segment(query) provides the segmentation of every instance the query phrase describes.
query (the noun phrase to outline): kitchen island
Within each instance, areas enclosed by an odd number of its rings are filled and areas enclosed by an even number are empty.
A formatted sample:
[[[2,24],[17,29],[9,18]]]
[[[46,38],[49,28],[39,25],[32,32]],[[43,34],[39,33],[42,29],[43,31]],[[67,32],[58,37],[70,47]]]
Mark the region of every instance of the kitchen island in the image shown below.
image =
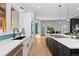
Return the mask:
[[[64,34],[48,34],[46,37],[46,42],[48,47],[53,55],[58,56],[72,56],[70,55],[74,56],[78,56],[79,54],[79,40],[77,39],[73,39],[69,36]]]
[[[9,38],[5,40],[1,41],[0,42],[0,56],[27,56],[30,49],[33,41],[31,37],[32,36],[27,36],[21,40],[11,40],[14,38]],[[18,37],[20,37],[19,35]]]

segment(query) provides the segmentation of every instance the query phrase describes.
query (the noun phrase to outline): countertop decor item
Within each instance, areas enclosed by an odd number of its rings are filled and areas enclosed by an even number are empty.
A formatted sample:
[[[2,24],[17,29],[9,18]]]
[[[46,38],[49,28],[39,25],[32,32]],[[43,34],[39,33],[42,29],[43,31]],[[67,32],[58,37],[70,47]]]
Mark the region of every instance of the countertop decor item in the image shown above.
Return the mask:
[[[25,34],[25,30],[26,29],[22,28],[21,35],[25,35],[26,33]]]

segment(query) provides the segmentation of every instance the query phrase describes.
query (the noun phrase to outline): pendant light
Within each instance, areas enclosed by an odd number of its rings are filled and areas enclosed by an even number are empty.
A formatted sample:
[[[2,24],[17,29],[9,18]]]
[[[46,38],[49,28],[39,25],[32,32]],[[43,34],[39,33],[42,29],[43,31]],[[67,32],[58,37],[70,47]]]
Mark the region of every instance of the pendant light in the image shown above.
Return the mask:
[[[67,21],[70,21],[69,16],[69,4],[67,2]]]
[[[61,19],[61,4],[58,5],[59,9],[59,19]]]

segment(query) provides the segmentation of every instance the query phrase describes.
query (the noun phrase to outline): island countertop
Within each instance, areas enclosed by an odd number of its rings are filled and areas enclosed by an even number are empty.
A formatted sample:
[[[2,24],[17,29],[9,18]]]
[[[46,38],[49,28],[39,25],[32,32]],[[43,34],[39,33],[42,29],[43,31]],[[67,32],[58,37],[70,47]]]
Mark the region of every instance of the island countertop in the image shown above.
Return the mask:
[[[71,49],[79,49],[79,40],[77,39],[73,39],[69,36],[64,34],[47,34],[47,37],[50,37],[55,40],[61,43]],[[56,38],[51,35],[58,35],[63,36],[68,38]]]

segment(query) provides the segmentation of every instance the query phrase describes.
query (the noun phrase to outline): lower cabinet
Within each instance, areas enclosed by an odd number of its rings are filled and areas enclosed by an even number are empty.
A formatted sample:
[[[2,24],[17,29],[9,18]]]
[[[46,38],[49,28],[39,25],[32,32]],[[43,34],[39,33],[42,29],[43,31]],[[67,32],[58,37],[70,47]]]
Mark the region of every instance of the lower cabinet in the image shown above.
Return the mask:
[[[30,36],[23,42],[23,56],[27,56],[32,45],[33,41],[34,38]]]
[[[71,52],[70,53],[71,49],[70,49],[59,42],[58,42],[55,40],[49,37],[47,37],[46,40],[47,45],[52,54],[52,55],[57,56],[68,56],[72,54],[70,54]]]
[[[70,49],[62,44],[56,41],[54,41],[55,43],[55,49],[54,47],[55,51],[55,55],[58,56],[69,56],[70,54]]]
[[[23,56],[23,49],[22,48],[14,55],[17,56]]]
[[[52,54],[52,55],[57,56],[79,56],[79,49],[71,49],[61,43],[50,37],[47,37],[46,40],[47,45]]]
[[[27,38],[23,43],[23,54],[25,57],[28,53],[29,42],[29,38]]]
[[[15,48],[10,52],[6,55],[8,56],[27,56],[31,47],[32,43],[34,38],[30,36],[27,38],[25,38],[24,42],[23,42]]]
[[[7,56],[23,56],[23,44],[21,42],[21,44],[17,46],[17,47],[7,54]]]
[[[54,40],[53,42],[52,38],[48,37],[46,39],[47,48],[48,47],[51,53],[53,53],[54,56]]]

